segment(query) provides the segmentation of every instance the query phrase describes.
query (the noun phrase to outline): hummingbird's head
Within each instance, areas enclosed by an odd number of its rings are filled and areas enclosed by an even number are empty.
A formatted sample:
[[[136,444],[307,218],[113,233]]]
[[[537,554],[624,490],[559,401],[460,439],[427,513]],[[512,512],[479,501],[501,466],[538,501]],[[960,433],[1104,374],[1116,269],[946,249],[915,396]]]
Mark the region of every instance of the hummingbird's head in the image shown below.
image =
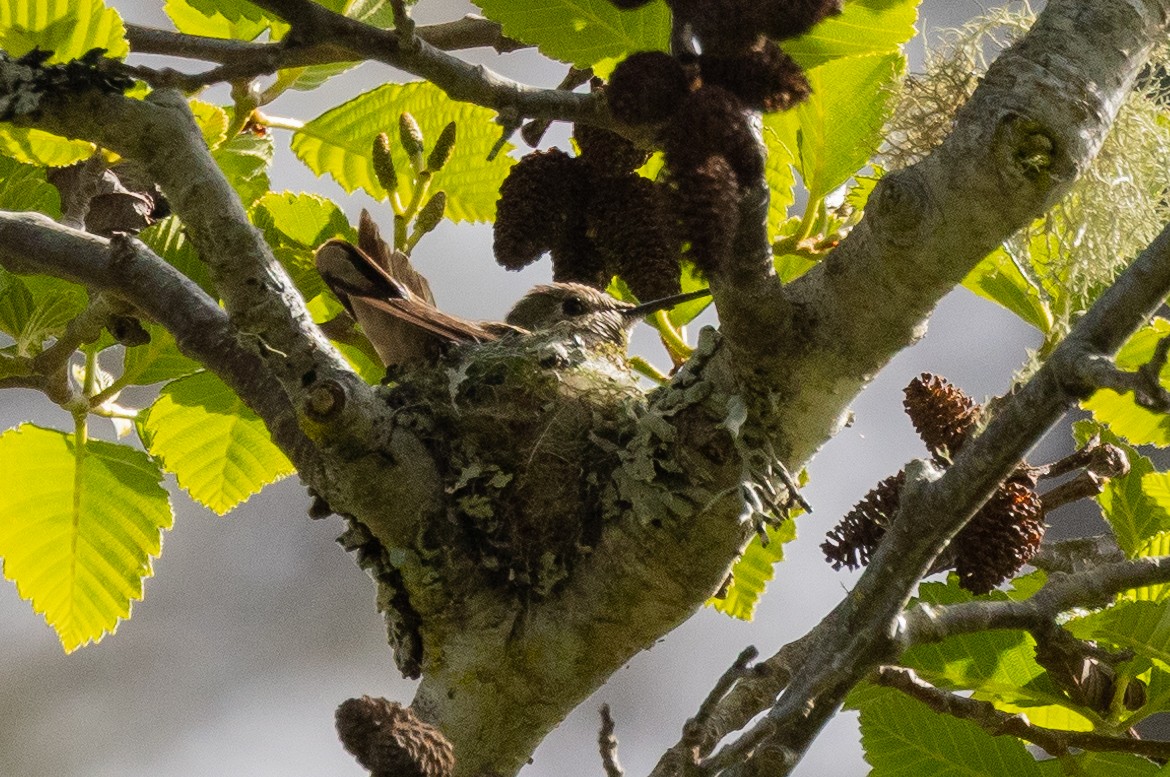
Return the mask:
[[[514,306],[506,318],[506,323],[536,332],[561,328],[568,332],[626,346],[629,332],[636,323],[648,314],[708,294],[706,290],[656,300],[636,306],[616,299],[604,292],[579,283],[555,283],[535,287]]]

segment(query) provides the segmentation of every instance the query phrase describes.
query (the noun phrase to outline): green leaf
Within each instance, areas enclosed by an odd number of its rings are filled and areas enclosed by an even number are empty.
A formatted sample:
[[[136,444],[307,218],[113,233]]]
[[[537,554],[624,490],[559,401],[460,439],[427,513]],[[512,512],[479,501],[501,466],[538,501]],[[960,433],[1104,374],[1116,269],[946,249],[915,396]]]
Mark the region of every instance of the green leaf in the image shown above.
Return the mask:
[[[193,35],[251,41],[270,29],[272,39],[278,39],[288,28],[287,24],[245,0],[167,0],[163,8],[179,32]]]
[[[1118,647],[1131,649],[1139,655],[1150,659],[1163,670],[1170,670],[1170,604],[1145,601],[1121,601],[1111,609],[1069,622],[1066,626],[1075,636],[1084,639],[1094,639],[1107,642]]]
[[[15,57],[21,56],[35,48],[53,52],[50,63],[66,62],[80,57],[95,47],[105,49],[108,57],[122,59],[130,52],[125,36],[125,29],[120,14],[99,0],[0,0],[0,49]]]
[[[657,0],[636,10],[622,11],[607,0],[530,0],[521,4],[511,0],[475,0],[488,18],[500,23],[507,36],[536,46],[546,56],[572,64],[578,68],[586,68],[606,59],[621,58],[632,52],[653,50],[664,51],[668,50],[670,31],[670,13],[663,0]]]
[[[709,599],[708,604],[717,610],[738,619],[748,621],[753,619],[755,609],[765,590],[767,583],[774,577],[774,566],[784,558],[783,545],[796,538],[795,518],[788,518],[779,525],[765,527],[769,541],[766,548],[759,536],[754,537],[741,557],[732,567],[732,581],[723,599]]]
[[[91,157],[95,148],[93,144],[83,141],[70,140],[38,129],[22,128],[0,123],[0,155],[6,156],[25,164],[52,167],[67,166]]]
[[[57,189],[48,181],[43,167],[19,163],[12,159],[0,156],[0,210],[13,211],[33,211],[43,213],[57,219],[60,215],[60,198]]]
[[[700,299],[680,304],[671,309],[668,315],[671,324],[676,327],[682,327],[694,320],[705,309],[712,304],[710,297]],[[680,283],[682,292],[684,293],[706,288],[710,285],[706,280],[698,275],[693,263],[685,259],[681,264]]]
[[[874,693],[865,695],[860,705],[860,728],[865,757],[873,768],[869,777],[940,777],[944,775],[978,775],[982,777],[1037,777],[1040,773],[1037,763],[1020,740],[1007,736],[993,737],[971,722],[935,713],[921,703],[890,689],[875,689]]]
[[[377,134],[395,127],[399,114],[409,112],[416,118],[428,143],[434,141],[448,122],[455,121],[458,127],[458,137],[452,158],[433,179],[431,191],[444,190],[448,195],[446,215],[454,221],[489,221],[493,219],[499,187],[514,162],[506,153],[513,147],[507,143],[494,160],[487,162],[487,156],[497,142],[499,131],[493,111],[466,103],[452,101],[438,88],[427,82],[387,84],[365,93],[317,117],[295,133],[291,145],[295,154],[318,175],[329,173],[348,193],[361,188],[381,201],[388,195],[375,178],[372,160],[372,143]],[[398,142],[391,146],[402,190],[407,191],[406,173],[410,168],[409,161]]]
[[[314,250],[327,240],[336,237],[356,241],[356,233],[339,207],[325,198],[317,195],[288,192],[270,192],[255,202],[252,212],[252,220],[264,233],[267,241],[273,248],[275,255],[289,273],[298,289],[306,299],[311,299],[325,291],[326,287],[315,267]]]
[[[986,257],[964,278],[963,286],[974,293],[1002,306],[1042,332],[1047,333],[1053,325],[1053,316],[1035,284],[1027,278],[1001,247]]]
[[[268,484],[283,478],[294,471],[292,464],[272,442],[264,424],[230,389],[211,373],[200,373],[168,383],[148,411],[142,424],[148,451],[161,459],[165,470],[174,473],[179,484],[198,502],[223,515]]]
[[[776,143],[786,149],[781,159],[792,160],[801,175],[812,201],[819,200],[844,183],[866,165],[882,140],[881,132],[894,82],[903,75],[905,59],[900,53],[888,53],[833,60],[806,72],[813,91],[810,98],[793,110],[765,115],[764,127],[775,139],[768,141],[770,155]]]
[[[25,424],[0,435],[0,469],[20,487],[0,490],[0,555],[4,560],[4,576],[16,582],[18,593],[55,629],[67,653],[114,632],[119,621],[130,616],[132,601],[143,598],[143,579],[152,575],[152,559],[161,553],[161,533],[172,526],[172,510],[156,463],[140,451],[107,442],[90,440],[79,450],[72,435]]]
[[[835,59],[896,51],[916,33],[917,10],[920,0],[845,0],[842,14],[825,19],[804,35],[782,42],[782,48],[807,70]]]
[[[213,152],[213,157],[229,182],[236,191],[245,207],[249,207],[253,202],[269,190],[270,186],[267,169],[273,158],[274,150],[274,142],[271,136],[259,136],[245,132],[233,137]]]
[[[209,149],[214,150],[224,142],[229,124],[229,118],[227,112],[221,107],[201,100],[191,99],[188,103],[197,124]]]
[[[60,335],[70,321],[86,307],[87,296],[82,286],[48,276],[16,276],[0,267],[0,331],[12,337],[16,342],[17,352],[24,355],[38,353],[46,339]]]
[[[939,642],[914,646],[901,657],[900,662],[915,669],[923,679],[949,691],[971,690],[980,699],[994,702],[1000,707],[1013,711],[1025,710],[1029,716],[1062,717],[1065,727],[1081,730],[1091,730],[1091,722],[1066,708],[1070,703],[1048,677],[1046,671],[1035,662],[1033,638],[1022,631],[997,630],[956,635]],[[917,602],[935,605],[946,605],[977,600],[974,596],[959,588],[956,577],[952,575],[947,584],[927,583],[920,584]],[[1002,592],[994,592],[978,600],[1003,600],[1010,597]]]
[[[201,369],[201,364],[181,354],[172,335],[161,326],[147,322],[142,322],[151,337],[150,342],[143,345],[126,348],[123,361],[123,372],[118,381],[128,385],[149,385],[175,379],[192,374]]]
[[[1134,401],[1131,393],[1120,395],[1110,389],[1101,389],[1083,403],[1082,407],[1092,412],[1096,420],[1109,426],[1111,430],[1134,445],[1152,444],[1162,447],[1170,446],[1170,415],[1150,411],[1138,406]],[[1119,351],[1116,358],[1117,368],[1133,372],[1151,360],[1158,342],[1170,333],[1170,321],[1156,317],[1152,322],[1133,335]],[[1170,387],[1170,368],[1164,368],[1159,377],[1162,387]]]
[[[330,238],[338,237],[354,239],[356,235],[343,212],[336,204],[319,195],[285,191],[281,192],[269,192],[255,202],[253,206],[254,222],[263,230],[268,241],[274,245],[289,245],[314,249]]]
[[[1132,558],[1156,535],[1170,530],[1170,473],[1156,473],[1150,460],[1112,435],[1103,433],[1104,440],[1122,448],[1129,460],[1130,470],[1125,476],[1111,479],[1097,498],[1105,518],[1110,525],[1121,548]]]
[[[1087,777],[1152,777],[1160,773],[1158,765],[1143,757],[1122,753],[1109,753],[1083,752],[1073,756],[1067,756],[1062,759],[1053,758],[1039,763],[1039,768],[1044,777],[1066,777],[1071,774]]]
[[[175,216],[168,216],[140,233],[138,237],[153,251],[163,259],[196,283],[213,297],[217,296],[207,265],[202,261],[187,236],[179,219]]]

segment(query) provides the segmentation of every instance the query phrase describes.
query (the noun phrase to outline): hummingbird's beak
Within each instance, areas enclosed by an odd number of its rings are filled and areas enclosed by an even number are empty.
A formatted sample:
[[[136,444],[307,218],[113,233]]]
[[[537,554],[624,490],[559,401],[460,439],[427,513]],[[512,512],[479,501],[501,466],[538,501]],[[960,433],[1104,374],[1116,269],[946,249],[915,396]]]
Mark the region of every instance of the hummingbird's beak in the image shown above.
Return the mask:
[[[670,309],[682,303],[703,298],[710,295],[710,289],[703,289],[695,291],[649,301],[621,311],[623,317],[628,321],[632,321],[643,318],[658,311]]]

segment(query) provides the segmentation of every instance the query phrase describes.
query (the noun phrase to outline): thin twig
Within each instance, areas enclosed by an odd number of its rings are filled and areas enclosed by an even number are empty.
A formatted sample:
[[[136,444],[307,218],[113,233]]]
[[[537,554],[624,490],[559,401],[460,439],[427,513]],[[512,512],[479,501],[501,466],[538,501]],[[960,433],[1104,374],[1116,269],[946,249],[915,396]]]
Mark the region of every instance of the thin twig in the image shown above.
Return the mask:
[[[1058,730],[1032,725],[1023,714],[1012,715],[996,709],[993,704],[942,691],[919,678],[912,669],[898,666],[880,666],[872,676],[873,681],[884,686],[894,688],[923,703],[935,711],[975,723],[993,736],[1011,735],[1037,745],[1053,756],[1067,755],[1073,749],[1097,752],[1123,752],[1160,760],[1170,758],[1170,742],[1111,736],[1093,733]]]
[[[603,704],[600,709],[600,714],[602,722],[598,740],[600,752],[606,777],[623,777],[624,772],[620,765],[618,758],[618,741],[615,735],[615,724],[608,704]]]

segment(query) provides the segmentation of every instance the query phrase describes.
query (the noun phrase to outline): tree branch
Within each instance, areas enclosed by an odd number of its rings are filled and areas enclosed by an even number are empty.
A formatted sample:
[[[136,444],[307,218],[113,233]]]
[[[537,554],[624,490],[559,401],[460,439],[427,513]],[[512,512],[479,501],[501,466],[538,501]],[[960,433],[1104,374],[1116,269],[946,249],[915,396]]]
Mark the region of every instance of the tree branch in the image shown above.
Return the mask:
[[[1022,601],[977,601],[941,606],[920,604],[905,613],[902,626],[897,635],[901,649],[914,645],[940,641],[954,635],[992,629],[1018,629],[1029,630],[1046,627],[1060,614],[1077,607],[1101,607],[1118,593],[1135,588],[1170,581],[1170,556],[1141,558],[1101,564],[1073,574],[1054,573],[1036,594]]]
[[[316,450],[300,430],[294,410],[254,347],[250,347],[219,304],[194,283],[139,242],[128,238],[109,240],[57,224],[42,214],[0,212],[0,264],[16,273],[43,273],[70,280],[133,306],[171,332],[180,350],[217,374],[263,418],[275,440],[301,470],[311,474],[320,468]],[[71,350],[77,343],[70,341],[65,344]]]
[[[871,676],[877,684],[896,689],[925,704],[936,712],[972,722],[994,736],[1014,736],[1037,745],[1055,757],[1066,755],[1074,749],[1098,752],[1121,752],[1159,759],[1170,758],[1170,742],[1148,740],[1045,728],[1031,724],[1025,715],[1004,713],[989,702],[979,701],[940,690],[919,678],[912,669],[896,666],[882,666]]]

